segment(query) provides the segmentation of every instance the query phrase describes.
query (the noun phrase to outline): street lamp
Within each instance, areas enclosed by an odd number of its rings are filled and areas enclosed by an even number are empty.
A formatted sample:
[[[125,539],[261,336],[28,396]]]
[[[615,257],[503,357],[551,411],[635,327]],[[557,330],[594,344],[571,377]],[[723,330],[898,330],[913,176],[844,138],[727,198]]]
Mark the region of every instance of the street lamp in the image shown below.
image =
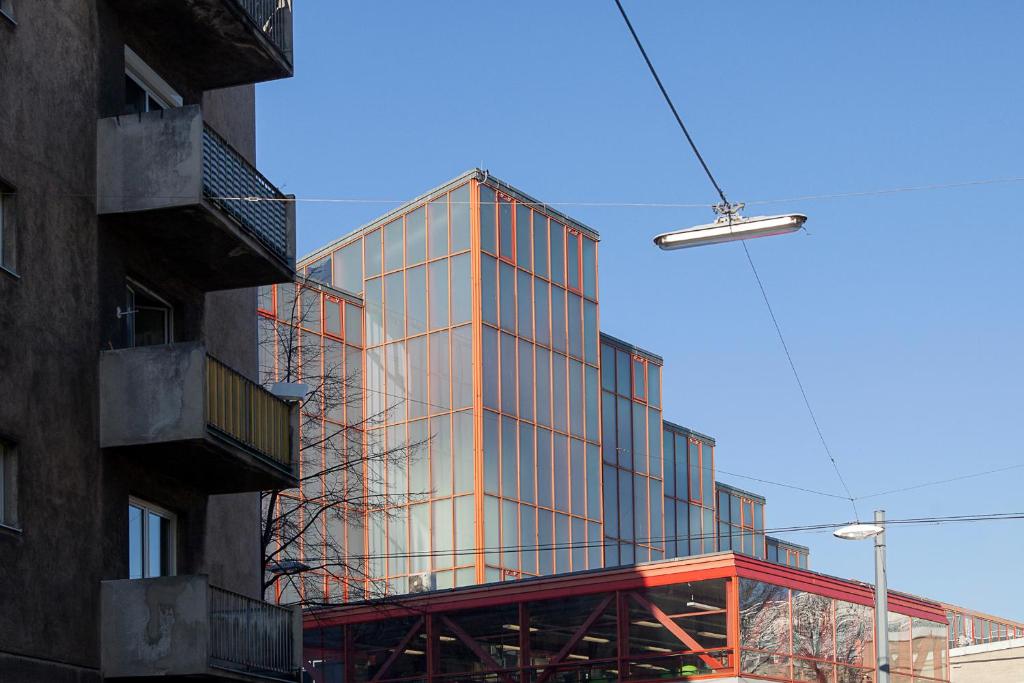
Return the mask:
[[[885,514],[883,510],[876,510],[874,514],[874,524],[853,524],[835,530],[832,535],[845,540],[863,540],[874,537],[875,547],[875,620],[876,642],[876,683],[890,683],[888,637],[887,590],[885,548],[885,530],[884,526]]]
[[[807,216],[800,214],[789,214],[770,216],[742,217],[739,212],[743,207],[743,203],[737,204],[721,204],[713,207],[718,216],[714,222],[685,229],[663,233],[654,237],[654,243],[663,250],[672,250],[790,233],[799,230],[807,220]]]

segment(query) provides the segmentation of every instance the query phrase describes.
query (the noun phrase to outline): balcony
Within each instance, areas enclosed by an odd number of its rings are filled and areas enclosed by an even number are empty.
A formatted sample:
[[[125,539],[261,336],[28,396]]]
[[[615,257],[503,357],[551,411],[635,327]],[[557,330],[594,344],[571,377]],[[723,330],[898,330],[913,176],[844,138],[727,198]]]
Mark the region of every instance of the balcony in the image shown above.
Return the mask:
[[[295,205],[203,121],[201,109],[195,105],[168,110],[100,119],[98,126],[97,149],[97,210],[106,224],[136,241],[173,272],[206,291],[292,281],[295,268]]]
[[[270,604],[209,585],[207,576],[193,575],[134,580],[103,581],[101,585],[101,664],[104,679],[161,677],[165,680],[179,678],[221,681],[253,681],[262,680],[297,681],[301,651],[301,615],[297,610]]]
[[[209,494],[292,488],[297,486],[296,458],[296,410],[264,389],[207,354],[204,346],[196,342],[103,351],[100,360],[100,446],[145,462],[193,484]]]
[[[292,31],[292,0],[109,0],[118,10],[127,43],[148,55],[157,54],[160,62],[173,65],[183,79],[202,91],[289,77],[293,75]]]

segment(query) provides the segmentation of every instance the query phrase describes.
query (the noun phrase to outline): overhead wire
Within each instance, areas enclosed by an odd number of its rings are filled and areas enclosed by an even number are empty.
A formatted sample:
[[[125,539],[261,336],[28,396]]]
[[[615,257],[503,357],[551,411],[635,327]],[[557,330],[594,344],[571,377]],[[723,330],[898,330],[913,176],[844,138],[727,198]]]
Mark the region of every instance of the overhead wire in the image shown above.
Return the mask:
[[[807,394],[761,279],[745,241],[740,240],[745,254],[771,318],[815,429],[823,445],[827,456],[833,467],[853,509],[855,518],[859,519],[859,515],[854,497],[851,492],[828,445]],[[650,72],[691,148],[720,198],[722,203],[721,208],[728,217],[731,228],[734,209],[729,202],[721,186],[715,178],[686,127],[633,26],[620,0],[614,0],[619,12],[642,55]]]

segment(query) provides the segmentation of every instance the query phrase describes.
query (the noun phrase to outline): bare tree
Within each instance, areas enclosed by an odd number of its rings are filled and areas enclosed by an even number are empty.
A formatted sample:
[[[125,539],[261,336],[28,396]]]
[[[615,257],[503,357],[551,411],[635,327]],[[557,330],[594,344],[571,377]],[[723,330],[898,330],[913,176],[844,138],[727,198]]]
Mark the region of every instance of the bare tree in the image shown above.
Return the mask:
[[[365,402],[360,350],[323,334],[322,287],[312,280],[297,285],[277,285],[277,320],[260,319],[261,380],[266,384],[277,382],[303,382],[308,389],[300,404],[299,489],[263,491],[261,543],[265,598],[272,599],[275,584],[283,581],[283,601],[311,605],[340,601],[340,596],[325,591],[328,580],[354,597],[381,597],[389,591],[383,583],[371,580],[384,574],[366,546],[365,524],[379,525],[425,495],[398,490],[395,482],[404,482],[408,465],[426,445],[427,438],[416,443],[386,442],[384,424],[389,415],[404,408],[404,396],[384,396],[384,401]],[[368,415],[365,405],[385,405],[383,409]],[[340,314],[336,324],[345,324]]]

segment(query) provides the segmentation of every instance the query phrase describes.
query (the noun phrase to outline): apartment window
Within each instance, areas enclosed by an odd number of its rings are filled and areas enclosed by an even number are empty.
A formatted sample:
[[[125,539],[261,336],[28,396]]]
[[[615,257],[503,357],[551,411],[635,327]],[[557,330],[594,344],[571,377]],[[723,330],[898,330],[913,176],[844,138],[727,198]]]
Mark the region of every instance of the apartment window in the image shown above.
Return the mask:
[[[0,17],[4,17],[12,23],[15,23],[13,7],[13,0],[0,0]]]
[[[130,48],[125,45],[125,92],[126,110],[130,113],[140,113],[182,106],[183,101],[180,95]]]
[[[126,309],[120,313],[126,323],[126,341],[128,347],[133,347],[164,344],[170,343],[173,339],[173,309],[169,303],[151,291],[130,280],[126,287]]]
[[[12,443],[0,440],[0,525],[14,528],[18,528],[17,503],[17,467],[16,450]]]
[[[131,497],[128,508],[129,556],[129,579],[136,579],[175,575],[176,518],[174,514],[147,502]]]
[[[16,195],[13,187],[0,181],[0,266],[11,272],[15,272],[15,245],[16,228],[15,219],[16,215],[15,206]]]

